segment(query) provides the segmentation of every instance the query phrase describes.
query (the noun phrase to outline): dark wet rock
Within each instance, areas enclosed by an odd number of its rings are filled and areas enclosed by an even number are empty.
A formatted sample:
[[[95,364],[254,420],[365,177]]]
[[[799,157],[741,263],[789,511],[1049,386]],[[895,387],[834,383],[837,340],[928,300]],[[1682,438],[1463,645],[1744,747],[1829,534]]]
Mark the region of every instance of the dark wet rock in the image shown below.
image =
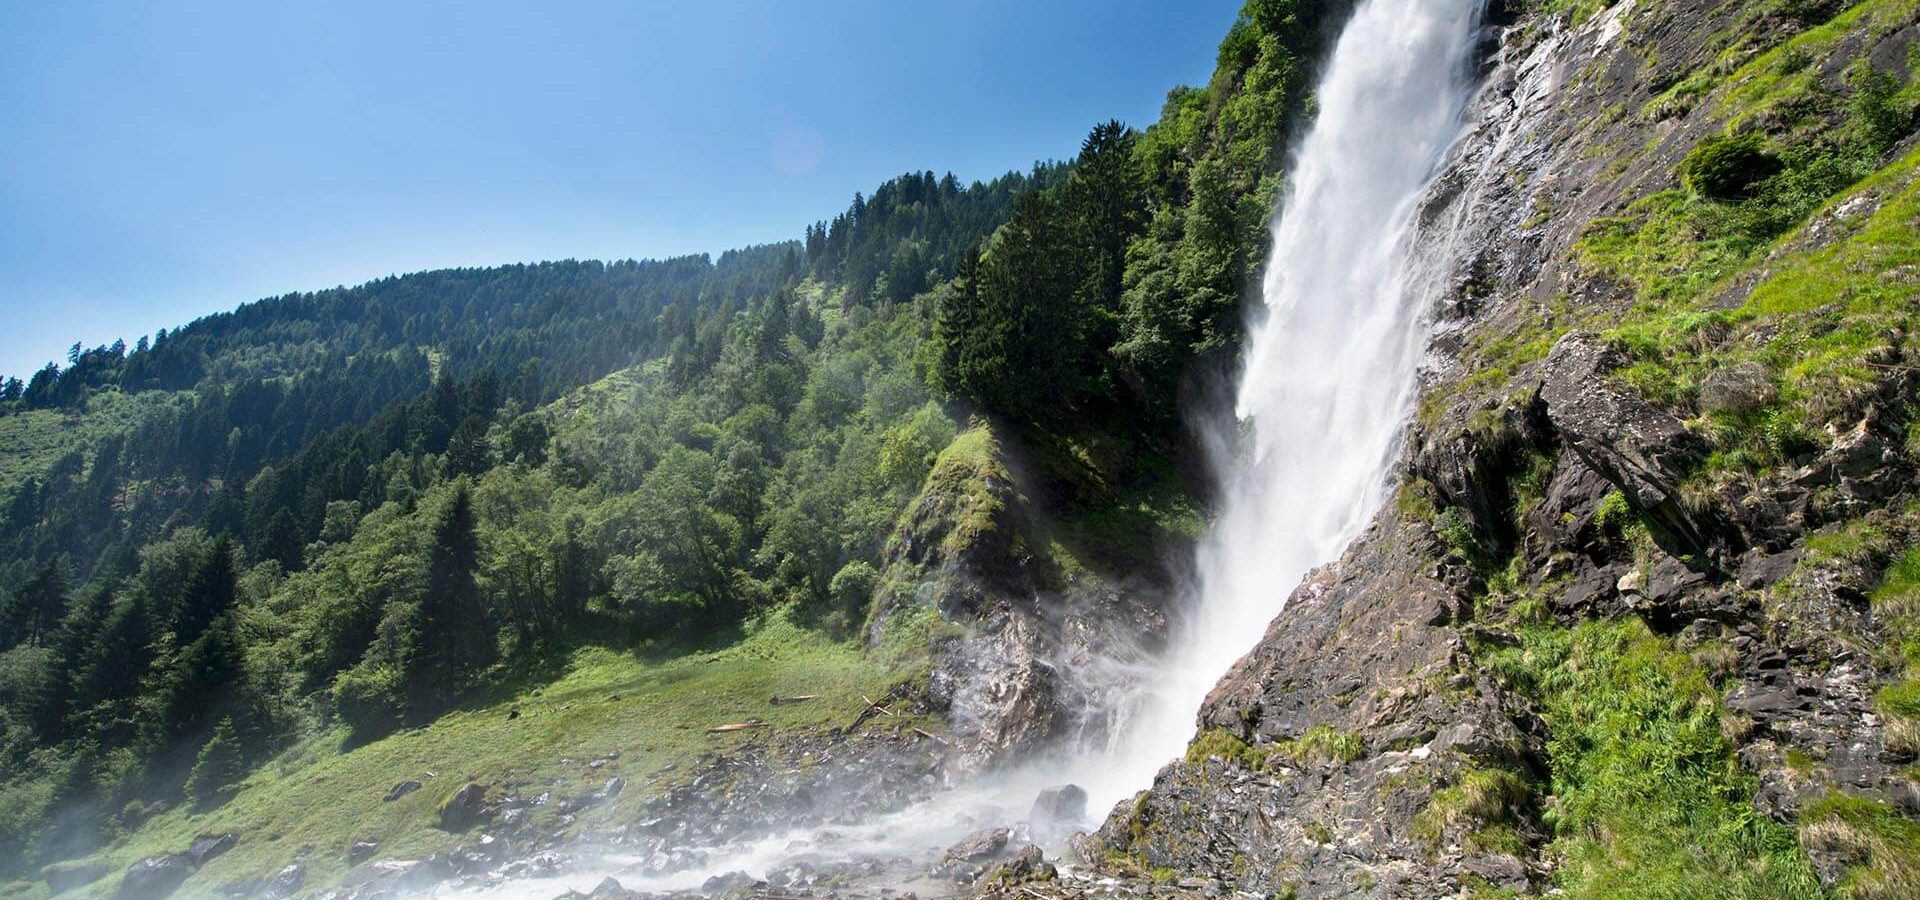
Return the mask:
[[[992,858],[998,855],[1007,847],[1012,831],[1004,828],[987,828],[974,832],[949,848],[945,853],[943,859],[947,861],[976,862]]]
[[[813,864],[804,860],[798,860],[776,866],[768,870],[766,880],[773,887],[783,889],[795,889],[809,887],[815,879],[816,868]]]
[[[997,868],[1000,860],[1007,858],[1012,849],[1010,843],[1012,831],[1005,828],[985,828],[970,834],[944,852],[933,870],[933,875],[962,884],[973,884],[990,874]]]
[[[291,900],[303,887],[305,879],[305,868],[298,864],[291,864],[278,871],[262,889],[260,895],[263,900]]]
[[[1864,504],[1885,499],[1906,485],[1910,476],[1894,443],[1876,429],[1874,420],[1868,418],[1836,436],[1831,446],[1813,462],[1796,473],[1792,483],[1797,487],[1813,490],[1828,488],[1837,492],[1841,515],[1854,515],[1864,511]]]
[[[1683,596],[1706,585],[1710,574],[1701,568],[1674,557],[1662,556],[1654,565],[1646,580],[1645,595],[1654,603],[1673,603],[1679,601]]]
[[[995,877],[1004,881],[1023,881],[1037,878],[1045,880],[1052,877],[1058,872],[1045,861],[1043,851],[1036,845],[1028,843],[1011,850],[995,873]]]
[[[1316,571],[1296,590],[1254,651],[1239,661],[1206,699],[1200,724],[1256,747],[1293,740],[1316,728],[1347,736],[1357,755],[1277,757],[1260,773],[1220,758],[1173,762],[1135,803],[1121,803],[1079,855],[1099,866],[1111,856],[1205,880],[1230,877],[1235,890],[1265,895],[1297,890],[1301,896],[1338,895],[1359,881],[1396,879],[1391,896],[1444,896],[1452,893],[1469,854],[1453,843],[1436,848],[1414,837],[1413,820],[1434,793],[1473,765],[1524,765],[1538,741],[1516,722],[1505,698],[1492,680],[1461,674],[1468,644],[1454,625],[1423,625],[1433,604],[1457,605],[1468,586],[1448,583],[1433,563],[1434,547],[1423,524],[1397,521],[1389,513],[1338,562]],[[1348,843],[1366,848],[1364,855],[1341,850]],[[1502,885],[1527,890],[1530,880]]]
[[[237,836],[232,833],[222,833],[218,834],[203,834],[195,838],[184,853],[196,868],[225,853],[237,843]]]
[[[710,895],[721,894],[753,888],[759,881],[744,871],[733,871],[710,877],[701,884],[701,893]]]
[[[1540,427],[1537,405],[1530,396],[1517,403],[1504,403],[1491,419],[1482,409],[1450,409],[1439,425],[1425,432],[1411,454],[1411,466],[1437,494],[1442,505],[1460,514],[1471,530],[1492,551],[1504,551],[1513,538],[1508,514],[1513,505],[1508,476],[1520,462],[1526,447],[1537,440]]]
[[[377,842],[369,840],[359,840],[351,843],[347,849],[346,860],[351,865],[360,863],[373,858],[378,854],[380,846]]]
[[[629,891],[616,878],[608,877],[601,880],[592,891],[583,896],[589,900],[633,900],[644,895],[637,892]]]
[[[145,858],[134,863],[126,870],[116,893],[119,900],[158,900],[172,895],[193,872],[191,862],[184,854],[168,853]]]
[[[469,783],[460,788],[443,803],[439,811],[439,826],[444,830],[452,832],[466,831],[489,818],[491,811],[486,802],[486,787],[475,783]]]
[[[393,802],[423,788],[422,783],[416,780],[408,780],[395,784],[384,797],[384,802]]]
[[[104,862],[93,860],[83,860],[53,863],[42,868],[40,874],[52,894],[58,894],[94,883],[112,872],[112,867]]]
[[[1088,796],[1078,785],[1069,784],[1042,790],[1036,798],[1028,818],[1030,823],[1078,823],[1086,817]]]
[[[1650,401],[1618,375],[1625,359],[1594,332],[1560,333],[1571,322],[1612,322],[1636,301],[1633,289],[1596,273],[1577,249],[1597,219],[1619,215],[1637,198],[1672,187],[1675,168],[1697,141],[1727,125],[1715,104],[1610,117],[1615,103],[1639,109],[1652,84],[1674,85],[1720,53],[1706,37],[1741,24],[1739,5],[1703,0],[1656,4],[1616,4],[1580,25],[1504,3],[1509,20],[1468,128],[1419,212],[1422,222],[1461,224],[1433,241],[1451,269],[1440,305],[1435,367],[1404,454],[1414,504],[1388,505],[1344,556],[1297,587],[1259,644],[1213,689],[1198,724],[1255,751],[1176,761],[1075,848],[1082,861],[1118,883],[1109,893],[1069,871],[1060,896],[1153,896],[1162,891],[1310,898],[1467,896],[1486,886],[1537,896],[1553,886],[1549,803],[1500,811],[1518,838],[1513,854],[1472,850],[1467,831],[1446,822],[1436,843],[1413,839],[1415,816],[1467,770],[1498,766],[1542,781],[1550,731],[1524,698],[1481,669],[1480,648],[1500,645],[1518,601],[1563,625],[1633,615],[1671,639],[1723,685],[1728,737],[1761,786],[1754,806],[1783,822],[1834,789],[1885,800],[1898,810],[1920,811],[1920,789],[1898,771],[1911,760],[1890,747],[1873,696],[1889,679],[1873,662],[1886,640],[1868,598],[1887,559],[1920,541],[1896,523],[1869,520],[1891,547],[1810,562],[1802,551],[1811,530],[1905,501],[1916,486],[1904,439],[1911,394],[1861,390],[1873,402],[1833,400],[1829,446],[1782,471],[1733,477],[1701,470],[1707,443],[1688,427],[1695,415],[1743,415],[1776,400],[1769,370],[1737,361],[1707,375],[1698,394],[1670,407]],[[1330,759],[1260,753],[1318,728],[1353,738],[1351,755]],[[1710,323],[1694,339],[1704,362],[1740,332]],[[1553,342],[1545,356],[1503,354],[1514,339]],[[1487,565],[1506,566],[1522,583],[1489,591]],[[1713,303],[1727,309],[1743,303],[1751,284],[1731,284]],[[1896,386],[1910,362],[1894,351],[1881,378]],[[1431,524],[1441,514],[1467,526],[1468,542]],[[1628,165],[1599,148],[1617,146],[1644,148]],[[1646,522],[1658,547],[1648,553],[1633,529]],[[1501,173],[1537,173],[1522,185]],[[1815,856],[1823,873],[1846,868]],[[1621,516],[1616,491],[1636,515]],[[1144,885],[1147,870],[1168,883]]]
[[[1751,590],[1761,589],[1772,585],[1790,576],[1798,564],[1802,554],[1797,551],[1769,554],[1757,549],[1748,552],[1741,559],[1736,579],[1741,587]]]

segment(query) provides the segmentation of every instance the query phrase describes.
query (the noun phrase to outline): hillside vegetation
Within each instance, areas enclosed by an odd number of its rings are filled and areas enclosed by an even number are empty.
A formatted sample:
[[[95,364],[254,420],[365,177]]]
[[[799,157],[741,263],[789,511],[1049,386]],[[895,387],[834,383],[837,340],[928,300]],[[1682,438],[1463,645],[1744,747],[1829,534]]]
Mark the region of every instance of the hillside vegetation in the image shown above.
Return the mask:
[[[1223,43],[1212,82],[1171,92],[1160,120],[1143,130],[1102,122],[1069,161],[977,184],[920,172],[891,180],[793,242],[665,261],[564,262],[433,272],[255,302],[125,346],[74,347],[66,361],[0,387],[0,876],[32,880],[44,865],[86,857],[123,863],[220,822],[260,831],[207,877],[269,876],[294,849],[377,835],[396,850],[437,846],[417,801],[373,808],[384,786],[425,768],[493,779],[556,772],[557,759],[606,744],[635,772],[711,748],[673,730],[752,711],[781,731],[820,725],[930,664],[928,630],[899,647],[863,629],[876,596],[915,597],[912,586],[882,584],[888,540],[942,452],[972,424],[988,424],[1036,468],[1035,489],[1059,522],[1050,552],[1069,579],[1090,566],[1148,567],[1157,536],[1189,533],[1196,483],[1179,404],[1217,389],[1238,348],[1242,302],[1256,277],[1284,144],[1339,1],[1252,0]],[[605,690],[632,701],[504,728],[502,711]],[[766,693],[805,681],[823,699],[778,717],[761,710]]]

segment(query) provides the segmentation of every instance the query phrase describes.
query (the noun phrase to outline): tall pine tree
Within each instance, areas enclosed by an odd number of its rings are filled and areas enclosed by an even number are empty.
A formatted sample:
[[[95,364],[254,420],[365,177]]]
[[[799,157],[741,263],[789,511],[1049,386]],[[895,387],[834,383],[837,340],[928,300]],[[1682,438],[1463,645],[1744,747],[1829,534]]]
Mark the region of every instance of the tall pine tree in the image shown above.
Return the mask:
[[[416,647],[409,659],[408,684],[417,714],[438,710],[467,684],[473,675],[495,662],[497,650],[495,631],[477,581],[480,548],[469,486],[463,478],[441,511],[434,528],[425,588],[421,600],[415,635]]]

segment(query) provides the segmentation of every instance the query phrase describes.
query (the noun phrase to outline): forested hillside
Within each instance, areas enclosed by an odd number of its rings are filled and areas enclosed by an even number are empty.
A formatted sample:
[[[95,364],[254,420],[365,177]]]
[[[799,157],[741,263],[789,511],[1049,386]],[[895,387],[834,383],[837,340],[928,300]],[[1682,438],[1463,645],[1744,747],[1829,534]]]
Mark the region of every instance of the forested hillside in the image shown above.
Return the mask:
[[[843,563],[873,556],[891,514],[953,428],[910,361],[929,317],[889,298],[888,266],[928,284],[952,275],[952,246],[979,243],[1015,197],[1059,179],[1057,168],[966,186],[922,172],[892,180],[822,230],[814,256],[797,242],[659,262],[569,262],[436,272],[260,301],[139,342],[85,350],[6,389],[0,421],[8,527],[0,543],[5,589],[1,723],[9,789],[33,802],[10,809],[11,835],[30,840],[50,808],[85,798],[91,811],[48,847],[85,846],[126,824],[120,809],[189,794],[203,802],[299,731],[337,717],[369,730],[435,714],[468,687],[508,671],[499,663],[568,644],[612,619],[625,642],[686,639],[788,598],[824,602]],[[815,279],[842,268],[866,285],[858,295]],[[854,570],[840,593],[871,590]],[[427,692],[401,695],[402,678]]]
[[[1237,349],[1243,304],[1262,254],[1284,141],[1336,1],[1254,0],[1222,45],[1214,81],[1170,93],[1161,120],[1143,130],[1102,122],[1069,161],[970,185],[920,172],[891,180],[793,242],[659,262],[562,262],[425,273],[251,303],[136,343],[84,349],[0,391],[0,773],[0,874],[30,878],[39,866],[133,839],[161,813],[215,816],[254,769],[310,736],[345,730],[347,748],[561,676],[572,654],[594,647],[664,656],[731,641],[745,623],[791,620],[824,646],[858,641],[882,585],[889,540],[941,451],[971,424],[999,432],[1033,464],[1033,485],[1061,518],[1129,529],[1141,517],[1178,532],[1181,498],[1200,490],[1178,404],[1218,389]],[[1160,498],[1150,513],[1114,512],[1144,495]]]

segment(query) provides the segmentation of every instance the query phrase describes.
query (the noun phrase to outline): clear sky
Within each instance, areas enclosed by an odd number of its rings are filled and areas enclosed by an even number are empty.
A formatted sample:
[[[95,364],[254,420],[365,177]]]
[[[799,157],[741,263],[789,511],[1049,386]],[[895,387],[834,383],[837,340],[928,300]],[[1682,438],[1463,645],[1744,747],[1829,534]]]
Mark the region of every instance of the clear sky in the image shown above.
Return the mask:
[[[1145,126],[1173,85],[1204,83],[1239,0],[891,2],[343,2],[339,3],[0,1],[0,373],[27,374],[80,340],[89,346],[135,337],[253,299],[431,268],[547,259],[657,257],[798,237],[804,224],[836,213],[859,191],[906,170],[951,171],[965,182],[1073,153],[1090,125],[1110,117]]]

